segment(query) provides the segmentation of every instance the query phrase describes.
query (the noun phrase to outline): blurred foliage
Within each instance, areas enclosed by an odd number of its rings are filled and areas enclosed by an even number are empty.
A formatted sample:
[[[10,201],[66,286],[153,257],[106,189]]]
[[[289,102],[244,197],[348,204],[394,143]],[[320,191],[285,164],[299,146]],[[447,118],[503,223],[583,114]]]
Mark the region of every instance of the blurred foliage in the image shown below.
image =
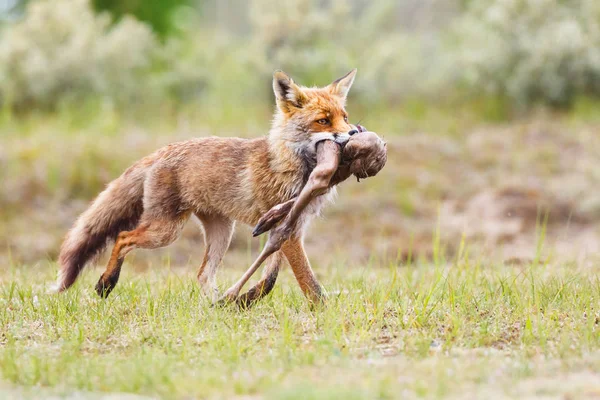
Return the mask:
[[[533,105],[569,106],[581,96],[596,97],[600,96],[600,3],[593,0],[414,0],[369,2],[361,0],[300,0],[202,1],[91,0],[97,9],[110,11],[117,21],[113,22],[106,12],[95,14],[87,0],[38,0],[30,3],[22,20],[10,24],[0,35],[0,103],[16,109],[54,109],[72,101],[107,101],[125,110],[140,106],[193,103],[215,112],[249,103],[271,106],[270,74],[277,68],[287,71],[302,85],[324,85],[356,66],[360,73],[352,92],[352,102],[371,109],[404,106],[414,109],[470,104],[494,121],[509,117],[515,109],[527,109]],[[157,42],[151,28],[164,38]]]
[[[181,7],[188,5],[193,2],[190,0],[93,0],[93,5],[96,10],[101,11],[108,11],[118,19],[128,15],[134,16],[139,20],[149,24],[157,34],[163,37],[171,33],[175,30],[173,14]]]
[[[562,107],[571,105],[581,95],[600,96],[600,3],[596,0],[573,0],[569,1],[547,0],[470,0],[466,8],[466,12],[456,23],[455,34],[460,45],[457,59],[467,83],[473,90],[502,96],[514,101],[518,107],[526,108],[533,104],[539,103]]]
[[[114,100],[135,101],[146,85],[142,71],[150,66],[155,42],[152,32],[146,25],[128,16],[112,26],[108,14],[95,15],[92,11],[87,0],[55,0],[33,2],[28,5],[26,17],[12,25],[0,38],[0,97],[4,105],[20,108],[55,108],[65,102],[75,102],[94,96],[106,97]]]
[[[8,21],[14,18],[20,14],[22,14],[29,0],[5,0],[2,2],[0,2],[0,29],[3,22]]]
[[[307,84],[325,84],[327,80],[355,67],[359,67],[359,77],[353,90],[354,97],[370,104],[375,102],[396,103],[409,97],[423,96],[437,91],[441,74],[446,74],[444,80],[451,79],[451,67],[446,61],[438,36],[428,37],[403,30],[399,20],[399,3],[394,1],[383,1],[368,3],[358,10],[352,1],[345,0],[335,0],[324,3],[318,0],[293,0],[280,5],[277,0],[253,0],[250,9],[254,46],[261,54],[261,70],[266,73],[275,67],[288,71],[301,82]],[[437,60],[435,64],[430,62],[431,57]]]

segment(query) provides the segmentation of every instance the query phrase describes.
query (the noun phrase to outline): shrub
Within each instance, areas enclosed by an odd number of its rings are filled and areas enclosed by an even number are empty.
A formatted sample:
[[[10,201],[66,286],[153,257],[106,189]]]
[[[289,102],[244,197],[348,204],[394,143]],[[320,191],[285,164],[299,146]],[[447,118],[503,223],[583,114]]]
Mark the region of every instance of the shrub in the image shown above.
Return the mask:
[[[407,97],[422,96],[437,92],[439,85],[453,79],[451,66],[447,61],[436,30],[430,35],[406,31],[398,17],[401,3],[389,0],[366,3],[358,7],[358,3],[345,0],[322,1],[318,0],[292,0],[284,3],[274,0],[253,0],[251,4],[251,23],[256,51],[263,56],[258,65],[265,72],[279,67],[290,73],[302,83],[323,84],[337,75],[358,66],[360,76],[352,92],[354,96],[370,103],[374,101],[395,102]],[[418,0],[412,5],[419,6]]]
[[[107,14],[95,15],[91,9],[88,0],[47,0],[29,3],[24,19],[6,29],[0,39],[0,102],[18,107],[34,106],[52,108],[62,100],[76,100],[91,95],[98,95],[115,101],[136,99],[144,88],[144,72],[150,65],[155,42],[152,32],[147,26],[127,16],[112,26]]]
[[[487,0],[470,0],[465,15],[458,21],[455,33],[460,40],[458,59],[468,85],[476,90],[502,96],[516,102],[517,106],[526,106],[536,103],[564,106],[570,105],[579,94],[600,95],[600,3],[596,0],[496,0],[491,2]]]
[[[258,67],[266,71],[280,68],[290,73],[301,83],[314,82],[325,76],[329,78],[335,73],[340,73],[339,68],[347,68],[353,64],[352,51],[347,45],[349,41],[345,36],[348,29],[342,21],[350,21],[350,9],[346,1],[323,2],[316,0],[292,0],[285,2],[274,0],[253,0],[250,6],[250,18],[253,35],[252,40],[257,52],[261,55],[261,59],[256,59]]]

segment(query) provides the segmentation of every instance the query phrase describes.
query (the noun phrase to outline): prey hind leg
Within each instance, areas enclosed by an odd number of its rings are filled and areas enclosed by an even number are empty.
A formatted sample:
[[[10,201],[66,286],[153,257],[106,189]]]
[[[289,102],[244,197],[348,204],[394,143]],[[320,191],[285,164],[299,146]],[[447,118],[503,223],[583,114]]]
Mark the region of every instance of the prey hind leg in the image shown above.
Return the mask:
[[[105,271],[101,276],[95,288],[98,295],[104,298],[107,297],[117,284],[124,259],[127,253],[136,248],[153,249],[169,245],[179,237],[182,228],[190,213],[186,213],[179,216],[173,219],[150,219],[143,216],[140,223],[137,228],[131,231],[123,231],[118,235]]]
[[[239,306],[245,308],[249,307],[270,293],[274,287],[280,270],[283,259],[283,255],[281,251],[277,251],[268,258],[268,263],[263,272],[261,280],[246,292],[239,296],[236,301]]]
[[[197,273],[198,280],[205,295],[214,302],[218,297],[218,289],[216,281],[216,275],[217,269],[221,262],[223,257],[229,246],[235,226],[235,222],[228,218],[222,216],[210,214],[197,213],[196,215],[200,221],[203,227],[205,243],[205,249],[203,261]]]

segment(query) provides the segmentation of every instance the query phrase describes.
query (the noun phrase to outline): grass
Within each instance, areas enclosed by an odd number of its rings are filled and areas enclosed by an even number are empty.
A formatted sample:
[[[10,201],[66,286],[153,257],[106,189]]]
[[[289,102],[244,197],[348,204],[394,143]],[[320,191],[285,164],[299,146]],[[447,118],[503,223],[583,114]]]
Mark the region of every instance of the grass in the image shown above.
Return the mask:
[[[13,268],[1,274],[0,305],[0,395],[30,397],[76,394],[93,398],[107,392],[131,393],[168,398],[273,398],[296,399],[319,398],[490,398],[540,396],[597,396],[600,392],[598,377],[600,348],[598,299],[600,295],[599,269],[560,265],[530,265],[524,266],[488,265],[463,258],[448,265],[415,264],[398,268],[373,264],[353,269],[340,264],[318,269],[330,295],[326,306],[310,309],[287,270],[273,294],[250,311],[212,308],[201,295],[191,270],[151,270],[144,274],[126,272],[120,284],[107,301],[97,299],[91,288],[100,271],[86,273],[78,285],[63,295],[46,295],[45,288],[55,275],[52,267]],[[231,283],[241,270],[224,269],[219,280]]]

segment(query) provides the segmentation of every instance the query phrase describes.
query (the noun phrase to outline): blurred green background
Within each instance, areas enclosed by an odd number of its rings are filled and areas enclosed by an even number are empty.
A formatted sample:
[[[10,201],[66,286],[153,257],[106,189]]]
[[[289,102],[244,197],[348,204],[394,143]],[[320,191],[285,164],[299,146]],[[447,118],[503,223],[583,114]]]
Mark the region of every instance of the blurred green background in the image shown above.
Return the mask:
[[[306,239],[311,257],[318,263],[343,262],[354,265],[372,257],[393,264],[404,264],[415,258],[453,257],[463,246],[503,262],[518,262],[538,256],[584,261],[600,253],[600,2],[593,0],[331,0],[251,1],[147,0],[0,0],[0,258],[4,265],[45,263],[55,259],[63,236],[76,217],[99,191],[135,160],[169,142],[204,135],[256,137],[268,133],[272,110],[271,73],[282,68],[305,86],[324,85],[356,66],[359,72],[349,100],[350,118],[383,135],[390,144],[389,163],[380,175],[360,183],[343,183],[338,201],[315,223]],[[197,227],[189,226],[179,243],[161,252],[137,256],[136,266],[171,261],[176,265],[198,264],[202,255],[202,239]],[[244,227],[235,236],[229,261],[246,262],[258,246]]]

